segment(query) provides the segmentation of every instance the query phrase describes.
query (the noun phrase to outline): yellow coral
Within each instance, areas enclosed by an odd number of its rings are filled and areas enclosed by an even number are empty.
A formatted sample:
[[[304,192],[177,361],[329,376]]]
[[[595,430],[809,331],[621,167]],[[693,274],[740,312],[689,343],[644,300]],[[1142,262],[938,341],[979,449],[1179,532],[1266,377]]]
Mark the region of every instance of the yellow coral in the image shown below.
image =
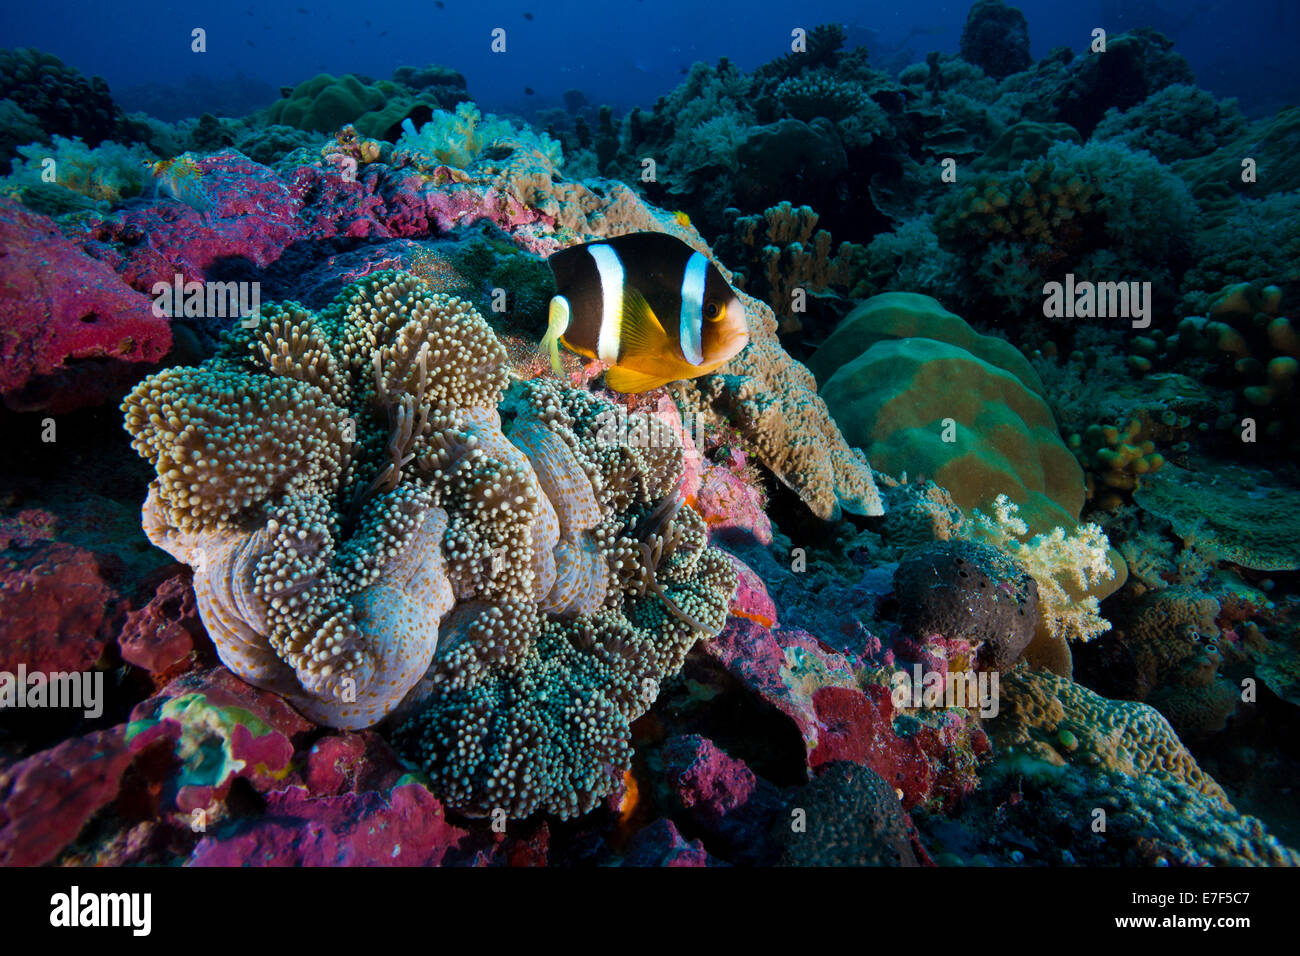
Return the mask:
[[[1154,708],[1138,702],[1109,700],[1069,680],[1039,671],[1018,670],[1005,676],[1001,685],[1001,711],[993,733],[999,747],[1024,751],[1057,766],[1079,761],[1135,777],[1150,773],[1190,787],[1228,808],[1232,807],[1221,787],[1201,769],[1165,719]],[[1072,748],[1058,746],[1064,732],[1078,744]]]

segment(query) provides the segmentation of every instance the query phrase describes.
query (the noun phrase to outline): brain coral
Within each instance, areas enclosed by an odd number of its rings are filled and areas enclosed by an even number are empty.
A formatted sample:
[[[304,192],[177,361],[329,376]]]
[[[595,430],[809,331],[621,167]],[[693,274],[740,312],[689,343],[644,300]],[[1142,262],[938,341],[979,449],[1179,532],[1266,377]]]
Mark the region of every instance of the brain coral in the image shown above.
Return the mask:
[[[1107,700],[1073,681],[1042,671],[1019,670],[1002,676],[1002,707],[994,731],[998,745],[1056,766],[1078,763],[1134,777],[1149,774],[1190,787],[1226,807],[1231,805],[1221,787],[1199,768],[1193,756],[1179,740],[1168,723],[1153,707],[1137,702]]]
[[[912,843],[912,826],[894,789],[872,769],[846,761],[836,761],[830,765],[810,784],[798,791],[792,801],[806,813],[807,829],[790,833],[789,819],[781,818],[775,825],[783,844],[781,864],[794,866],[919,866]]]
[[[671,496],[681,472],[681,446],[650,421],[596,435],[592,423],[613,408],[555,386],[527,385],[513,407],[510,439],[504,434],[497,406],[507,382],[506,353],[478,312],[408,274],[381,273],[347,289],[317,316],[291,303],[265,308],[260,326],[228,333],[217,356],[198,368],[171,368],[140,383],[122,405],[135,447],[157,469],[143,513],[150,539],[193,567],[200,613],[227,666],[246,681],[282,694],[317,723],[359,728],[381,721],[412,691],[429,692],[425,677],[442,629],[464,634],[506,626],[507,646],[494,652],[503,661],[534,646],[522,623],[564,642],[598,631],[649,675],[655,681],[674,668],[698,632],[719,628],[736,577],[721,554],[705,549],[705,532]],[[548,624],[545,614],[574,618],[601,611],[603,624]],[[632,653],[632,619],[648,628],[651,650]],[[500,663],[484,640],[479,669]],[[551,739],[573,761],[576,739]],[[454,627],[440,621],[458,600],[462,606]],[[622,615],[616,607],[627,593],[635,606]],[[655,643],[670,632],[671,653]],[[655,699],[637,684],[644,706]],[[591,725],[585,712],[573,733]]]
[[[1216,620],[1220,612],[1220,602],[1190,587],[1174,586],[1151,591],[1139,601],[1119,638],[1131,657],[1137,687],[1144,700],[1163,713],[1180,735],[1213,733],[1222,730],[1240,702],[1240,688],[1220,673],[1223,658],[1218,647],[1220,632]]]

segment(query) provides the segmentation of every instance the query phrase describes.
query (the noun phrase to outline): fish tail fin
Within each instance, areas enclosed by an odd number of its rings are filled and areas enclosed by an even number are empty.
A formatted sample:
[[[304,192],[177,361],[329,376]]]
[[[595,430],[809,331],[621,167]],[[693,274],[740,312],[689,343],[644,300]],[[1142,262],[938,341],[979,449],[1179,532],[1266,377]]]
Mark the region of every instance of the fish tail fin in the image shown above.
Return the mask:
[[[548,313],[548,329],[541,343],[541,348],[549,354],[552,369],[557,375],[564,372],[559,353],[560,338],[567,329],[571,319],[571,310],[568,300],[563,296],[558,295],[551,298]]]

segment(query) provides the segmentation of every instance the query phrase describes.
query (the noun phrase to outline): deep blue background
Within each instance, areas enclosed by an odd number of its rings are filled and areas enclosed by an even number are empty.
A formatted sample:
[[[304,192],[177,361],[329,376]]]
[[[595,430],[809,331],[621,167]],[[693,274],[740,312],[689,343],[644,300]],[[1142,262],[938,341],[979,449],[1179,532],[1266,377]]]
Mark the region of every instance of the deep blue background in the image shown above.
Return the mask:
[[[240,115],[275,98],[281,85],[293,85],[322,71],[388,77],[395,66],[437,62],[463,71],[475,100],[489,109],[522,111],[557,104],[564,89],[581,88],[593,102],[645,106],[674,86],[690,62],[727,56],[747,70],[788,50],[790,28],[835,21],[849,26],[850,44],[866,43],[875,62],[912,50],[919,61],[929,49],[956,52],[969,3],[931,0],[885,3],[815,0],[781,3],[758,0],[536,0],[446,0],[442,10],[431,0],[233,0],[229,3],[8,1],[0,12],[0,47],[33,46],[52,52],[84,72],[103,76],[126,109],[147,108],[171,119],[205,110]],[[1134,26],[1153,26],[1169,34],[1192,65],[1200,85],[1220,95],[1238,96],[1246,112],[1258,113],[1300,100],[1300,0],[1051,0],[1027,0],[1018,4],[1028,18],[1035,57],[1063,44],[1083,52],[1093,26],[1104,26],[1113,34]],[[509,50],[502,56],[489,52],[491,28],[505,27]],[[190,53],[190,29],[207,29],[207,53]],[[161,103],[158,86],[171,91]]]

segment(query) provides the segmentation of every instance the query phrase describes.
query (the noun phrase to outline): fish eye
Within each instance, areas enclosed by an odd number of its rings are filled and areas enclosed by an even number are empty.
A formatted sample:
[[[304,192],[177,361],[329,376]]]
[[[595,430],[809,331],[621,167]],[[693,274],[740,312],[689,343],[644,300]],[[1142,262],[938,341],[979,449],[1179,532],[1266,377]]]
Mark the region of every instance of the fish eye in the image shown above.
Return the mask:
[[[704,303],[703,310],[703,314],[706,319],[710,321],[719,321],[725,314],[725,306],[716,300],[709,300]]]

